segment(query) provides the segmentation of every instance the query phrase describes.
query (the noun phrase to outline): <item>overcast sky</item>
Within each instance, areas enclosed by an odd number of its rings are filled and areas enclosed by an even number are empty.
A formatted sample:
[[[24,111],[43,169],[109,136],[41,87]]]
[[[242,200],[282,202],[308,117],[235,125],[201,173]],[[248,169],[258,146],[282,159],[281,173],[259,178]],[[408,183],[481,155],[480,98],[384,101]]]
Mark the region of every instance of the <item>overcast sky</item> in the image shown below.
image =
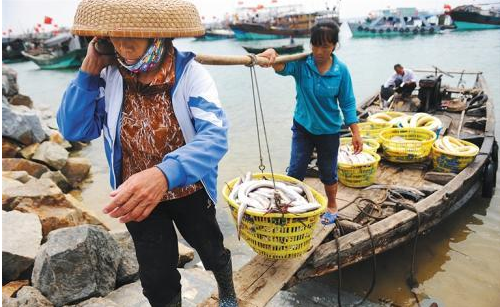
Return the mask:
[[[38,23],[43,23],[44,16],[48,16],[53,18],[54,22],[60,26],[71,26],[73,19],[79,0],[2,0],[2,30],[4,31],[10,28],[15,32],[19,32],[26,29],[31,28]],[[340,3],[340,15],[341,19],[356,17],[365,17],[369,11],[390,7],[393,8],[404,6],[405,7],[416,7],[421,10],[441,10],[444,4],[449,4],[455,6],[466,3],[490,3],[499,1],[487,0],[371,0],[345,0]],[[191,0],[197,7],[201,15],[206,17],[207,20],[213,16],[222,17],[226,12],[230,13],[234,11],[237,5],[240,0]],[[336,3],[336,1],[314,0],[303,1],[297,0],[278,0],[278,4],[288,4],[306,3],[305,9],[310,10],[315,8],[320,9],[324,8],[326,3]],[[272,0],[243,0],[245,6],[256,5],[261,4],[265,6],[270,4]],[[50,25],[45,28],[51,30]]]

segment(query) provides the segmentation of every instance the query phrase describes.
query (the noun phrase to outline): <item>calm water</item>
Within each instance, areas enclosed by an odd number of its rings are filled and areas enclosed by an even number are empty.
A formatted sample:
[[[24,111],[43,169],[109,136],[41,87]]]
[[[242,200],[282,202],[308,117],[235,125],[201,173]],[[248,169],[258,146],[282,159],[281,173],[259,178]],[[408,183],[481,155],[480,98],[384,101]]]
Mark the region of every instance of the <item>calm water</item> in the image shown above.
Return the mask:
[[[500,299],[500,188],[497,188],[495,197],[489,201],[476,197],[464,208],[446,220],[432,232],[420,240],[417,258],[418,278],[422,292],[448,306],[499,306]],[[398,62],[407,67],[426,68],[435,65],[447,70],[482,70],[490,86],[493,99],[500,103],[500,30],[486,31],[455,33],[421,37],[381,39],[342,39],[337,55],[347,64],[350,69],[358,102],[371,95],[392,72],[392,66]],[[230,120],[230,150],[221,163],[219,185],[249,170],[256,171],[259,163],[250,86],[249,69],[245,67],[224,67],[206,66],[217,83],[221,99]],[[294,104],[295,90],[293,78],[276,76],[271,69],[257,69],[275,170],[283,172],[288,162],[291,136],[290,127]],[[409,266],[411,247],[407,245],[378,257],[378,282],[370,299],[375,302],[382,298],[388,299],[399,305],[413,305],[413,299],[404,282]],[[21,92],[32,97],[36,105],[45,105],[56,110],[66,86],[75,75],[75,71],[40,71],[32,62],[11,65],[17,70]],[[81,194],[85,204],[97,212],[107,203],[109,190],[107,168],[103,152],[102,140],[96,140],[80,154],[93,161],[93,182]],[[226,245],[232,250],[236,265],[240,266],[254,254],[243,242],[238,242],[235,236],[234,226],[228,212],[227,205],[219,201],[218,218],[226,238]],[[180,49],[202,53],[225,54],[244,54],[241,44],[235,41],[197,42],[190,39],[175,40],[175,45]],[[344,271],[344,290],[359,294],[368,286],[371,272],[370,262],[356,265]],[[334,274],[321,278],[326,284],[330,284],[332,294],[336,291]],[[124,227],[111,219],[102,217],[112,228]],[[496,116],[500,119],[500,107],[496,107]],[[454,85],[458,82],[456,78],[447,81]],[[500,122],[495,130],[500,136]],[[468,86],[473,85],[473,80],[466,80]],[[307,41],[303,40],[307,49]]]

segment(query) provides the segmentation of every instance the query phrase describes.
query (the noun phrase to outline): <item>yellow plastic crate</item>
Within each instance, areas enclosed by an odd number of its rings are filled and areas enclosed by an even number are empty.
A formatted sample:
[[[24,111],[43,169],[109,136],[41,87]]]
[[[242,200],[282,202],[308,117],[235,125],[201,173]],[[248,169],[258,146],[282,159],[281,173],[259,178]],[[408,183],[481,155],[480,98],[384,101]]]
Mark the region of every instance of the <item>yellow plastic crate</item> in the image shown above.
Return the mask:
[[[442,172],[449,172],[458,173],[467,167],[471,163],[472,163],[479,152],[479,147],[472,143],[462,140],[459,141],[465,144],[477,148],[477,152],[474,154],[452,154],[445,152],[439,148],[434,144],[432,146],[432,155],[433,167],[435,171]]]
[[[381,131],[387,128],[391,128],[393,126],[389,123],[379,123],[365,122],[363,123],[359,123],[358,126],[360,130],[360,135],[364,138],[368,138],[377,140],[380,144],[381,141],[379,136]]]
[[[318,222],[320,216],[326,209],[327,205],[327,201],[320,193],[309,187],[315,199],[321,206],[319,209],[309,212],[299,214],[261,213],[247,211],[243,217],[241,231],[241,236],[257,254],[263,255],[269,258],[278,259],[283,259],[299,257],[307,252],[311,246],[311,241],[314,229]],[[229,206],[234,222],[237,223],[237,216],[239,205],[228,198],[232,188],[239,178],[236,178],[224,186],[222,193]],[[275,174],[274,177],[276,181],[297,183],[300,180],[283,175]],[[272,177],[270,173],[257,174],[253,174],[252,177],[257,179],[266,178],[270,179]]]
[[[382,141],[383,157],[388,161],[400,163],[414,163],[426,161],[430,154],[432,145],[436,138],[436,134],[432,131],[422,128],[388,128],[390,129],[385,129],[379,134]],[[392,139],[395,137],[400,137],[404,139],[404,141],[399,141]]]
[[[346,186],[355,188],[362,187],[366,187],[372,185],[375,181],[379,162],[381,158],[378,154],[368,150],[364,150],[363,152],[371,154],[375,159],[375,161],[367,163],[354,165],[346,164],[338,162],[338,177],[340,182]]]

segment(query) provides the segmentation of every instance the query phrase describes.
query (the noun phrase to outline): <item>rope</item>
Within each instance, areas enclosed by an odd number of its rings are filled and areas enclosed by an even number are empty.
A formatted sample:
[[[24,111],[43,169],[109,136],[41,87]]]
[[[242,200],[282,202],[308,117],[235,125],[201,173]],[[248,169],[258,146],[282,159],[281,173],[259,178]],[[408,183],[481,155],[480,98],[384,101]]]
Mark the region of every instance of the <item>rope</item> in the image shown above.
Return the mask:
[[[251,80],[254,109],[256,128],[257,136],[259,152],[260,161],[259,170],[263,173],[264,169],[265,171],[265,166],[263,162],[262,150],[261,145],[260,135],[259,122],[258,117],[257,108],[254,85],[254,80],[252,72],[252,68],[250,68]]]

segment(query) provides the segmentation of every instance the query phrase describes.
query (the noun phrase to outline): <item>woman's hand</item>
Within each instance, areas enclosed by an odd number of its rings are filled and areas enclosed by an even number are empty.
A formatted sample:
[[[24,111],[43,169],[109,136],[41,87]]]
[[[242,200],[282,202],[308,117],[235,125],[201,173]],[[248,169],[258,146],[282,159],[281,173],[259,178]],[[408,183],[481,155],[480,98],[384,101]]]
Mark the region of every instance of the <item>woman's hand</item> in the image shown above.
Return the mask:
[[[113,191],[110,195],[112,199],[111,203],[103,209],[103,212],[108,214],[112,217],[116,218],[120,218],[119,222],[126,223],[132,221],[139,222],[147,218],[160,201],[165,193],[168,189],[168,182],[162,171],[156,167],[152,167],[133,175],[121,185],[117,190]]]
[[[101,55],[96,51],[94,46],[98,39],[97,37],[94,37],[89,44],[87,49],[87,53],[85,58],[82,63],[81,70],[92,75],[99,75],[102,69],[109,65],[113,65],[116,64],[116,57],[109,55]]]
[[[266,64],[259,64],[259,66],[267,68],[273,66],[274,63],[278,55],[276,51],[272,48],[270,48],[259,54],[257,54],[258,57],[262,57],[267,58],[269,62]]]
[[[355,154],[360,154],[363,149],[363,141],[360,135],[359,128],[357,125],[358,124],[351,124],[350,127],[352,134],[352,144],[354,151]]]

